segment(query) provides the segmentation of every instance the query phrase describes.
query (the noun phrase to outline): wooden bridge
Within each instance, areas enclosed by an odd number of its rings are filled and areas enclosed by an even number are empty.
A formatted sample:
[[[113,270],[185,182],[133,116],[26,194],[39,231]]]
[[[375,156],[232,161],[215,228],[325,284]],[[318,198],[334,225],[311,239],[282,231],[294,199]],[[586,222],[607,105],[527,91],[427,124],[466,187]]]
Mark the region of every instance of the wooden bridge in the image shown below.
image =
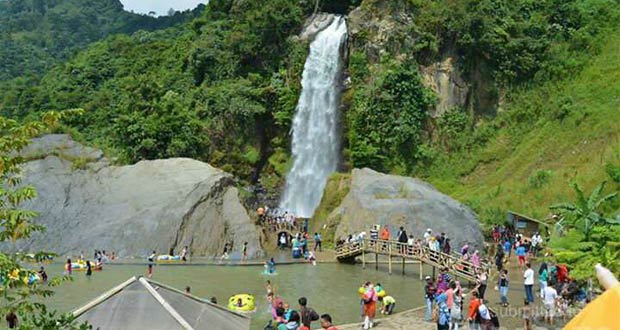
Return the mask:
[[[375,258],[375,266],[378,270],[378,256],[383,255],[388,257],[388,267],[390,275],[392,271],[392,258],[400,258],[402,262],[402,272],[404,273],[406,260],[418,261],[420,266],[420,278],[422,278],[422,264],[426,264],[440,269],[447,268],[447,270],[458,278],[464,278],[471,281],[475,281],[477,273],[490,271],[490,267],[487,263],[481,262],[477,268],[470,262],[461,259],[459,255],[447,254],[432,250],[425,246],[411,246],[405,243],[389,240],[372,240],[366,238],[362,240],[342,244],[336,247],[336,257],[339,262],[355,262],[355,258],[361,256],[363,267],[366,267],[366,254],[374,254]]]

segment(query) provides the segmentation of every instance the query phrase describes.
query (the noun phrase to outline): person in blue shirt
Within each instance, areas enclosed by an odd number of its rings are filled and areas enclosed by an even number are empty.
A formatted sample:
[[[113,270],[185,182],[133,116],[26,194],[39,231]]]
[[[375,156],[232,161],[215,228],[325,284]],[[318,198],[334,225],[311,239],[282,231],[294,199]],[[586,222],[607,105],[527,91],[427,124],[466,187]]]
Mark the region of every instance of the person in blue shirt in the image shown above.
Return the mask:
[[[314,250],[316,253],[317,249],[322,252],[322,245],[321,247],[322,240],[321,236],[319,233],[315,232],[314,235],[314,239],[315,243]]]
[[[516,254],[518,258],[519,265],[519,269],[521,269],[525,266],[526,262],[526,251],[525,246],[521,245],[518,246],[516,250]]]
[[[506,255],[508,255],[509,259],[511,256],[511,251],[512,245],[510,241],[510,240],[507,239],[504,243],[504,250]]]

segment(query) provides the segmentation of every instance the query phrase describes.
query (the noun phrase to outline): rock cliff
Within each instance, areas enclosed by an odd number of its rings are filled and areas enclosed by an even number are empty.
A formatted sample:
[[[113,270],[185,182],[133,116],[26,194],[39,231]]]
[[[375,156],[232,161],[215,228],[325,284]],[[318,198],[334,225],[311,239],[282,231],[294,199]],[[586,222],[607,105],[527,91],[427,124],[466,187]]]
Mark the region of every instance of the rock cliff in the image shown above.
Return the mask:
[[[23,153],[28,161],[24,166],[24,183],[34,185],[40,195],[27,207],[41,213],[36,221],[48,227],[46,232],[20,244],[18,248],[28,251],[40,249],[65,254],[96,249],[115,251],[121,256],[143,256],[152,250],[165,254],[173,247],[178,254],[184,245],[189,245],[192,256],[212,256],[221,253],[225,242],[233,242],[235,251],[240,251],[244,241],[248,241],[248,251],[251,256],[261,255],[259,228],[254,225],[240,201],[232,176],[205,163],[185,158],[145,161],[130,166],[111,166],[101,151],[83,146],[70,139],[68,135],[49,135],[35,140]]]
[[[457,249],[466,242],[477,247],[483,247],[483,238],[479,223],[474,213],[466,206],[436,190],[433,186],[418,179],[384,174],[366,168],[353,170],[351,180],[350,189],[342,202],[328,217],[328,223],[337,223],[335,238],[340,238],[352,233],[368,232],[372,225],[377,224],[383,225],[388,224],[392,233],[396,233],[399,226],[403,226],[407,232],[417,238],[421,237],[427,228],[432,228],[434,235],[445,233],[450,238],[453,249]]]

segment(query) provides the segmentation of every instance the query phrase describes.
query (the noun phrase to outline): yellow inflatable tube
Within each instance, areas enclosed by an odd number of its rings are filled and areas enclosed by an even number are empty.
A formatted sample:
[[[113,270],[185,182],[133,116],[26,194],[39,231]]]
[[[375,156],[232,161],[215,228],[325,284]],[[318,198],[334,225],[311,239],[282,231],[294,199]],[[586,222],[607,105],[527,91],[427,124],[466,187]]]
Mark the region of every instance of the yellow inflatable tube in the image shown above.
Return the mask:
[[[255,310],[255,305],[254,296],[247,294],[238,294],[229,298],[228,307],[229,310],[240,312],[251,312]]]

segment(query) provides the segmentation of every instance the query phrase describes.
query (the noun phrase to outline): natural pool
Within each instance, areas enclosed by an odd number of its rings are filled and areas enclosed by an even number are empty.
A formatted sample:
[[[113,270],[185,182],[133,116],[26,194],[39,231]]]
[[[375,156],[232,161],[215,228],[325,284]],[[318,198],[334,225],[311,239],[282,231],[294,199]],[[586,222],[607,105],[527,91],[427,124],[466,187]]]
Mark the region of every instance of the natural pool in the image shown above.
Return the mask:
[[[228,297],[240,293],[247,293],[255,295],[258,307],[256,312],[252,314],[252,329],[262,329],[270,318],[265,298],[265,281],[269,279],[275,286],[279,295],[294,308],[298,308],[297,299],[302,296],[308,297],[309,305],[320,313],[330,313],[338,324],[357,322],[360,318],[359,313],[360,309],[357,288],[365,281],[380,282],[397,301],[397,312],[423,305],[423,282],[418,280],[417,265],[407,265],[408,275],[397,274],[389,275],[382,264],[377,272],[372,266],[365,269],[358,265],[350,265],[334,263],[326,263],[315,266],[308,264],[277,265],[277,276],[262,276],[263,266],[191,265],[159,265],[155,267],[153,279],[181,290],[190,285],[192,294],[205,299],[215,296],[221,305],[226,304]],[[47,300],[50,306],[66,313],[73,310],[133,276],[145,274],[146,266],[131,264],[109,264],[100,272],[95,272],[91,278],[87,278],[82,272],[73,272],[74,281],[65,283],[57,289],[57,294]],[[47,267],[50,275],[58,275],[62,270],[62,264],[52,264]]]

